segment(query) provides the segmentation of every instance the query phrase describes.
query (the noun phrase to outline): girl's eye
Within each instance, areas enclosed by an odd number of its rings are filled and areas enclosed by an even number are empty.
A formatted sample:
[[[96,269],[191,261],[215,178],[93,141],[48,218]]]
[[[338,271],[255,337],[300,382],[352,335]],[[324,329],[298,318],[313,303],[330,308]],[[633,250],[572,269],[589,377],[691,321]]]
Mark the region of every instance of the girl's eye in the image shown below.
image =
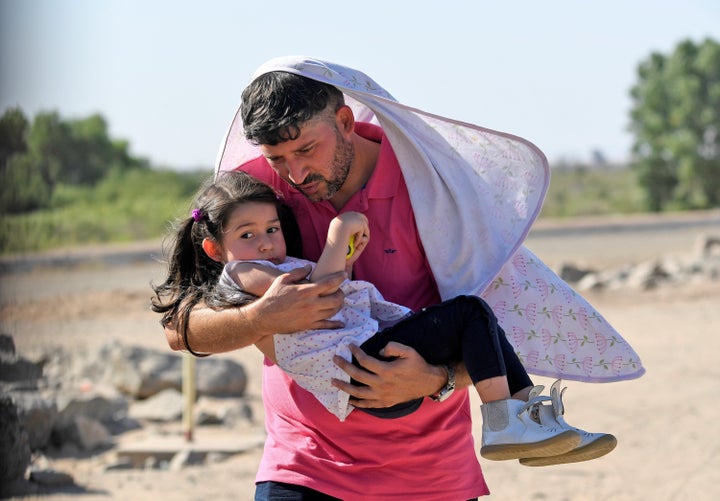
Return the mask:
[[[279,227],[270,227],[272,228],[268,228],[267,233],[275,233],[281,230],[280,229]]]
[[[253,237],[253,233],[249,232],[247,232],[240,235],[241,240],[242,239],[249,239]]]

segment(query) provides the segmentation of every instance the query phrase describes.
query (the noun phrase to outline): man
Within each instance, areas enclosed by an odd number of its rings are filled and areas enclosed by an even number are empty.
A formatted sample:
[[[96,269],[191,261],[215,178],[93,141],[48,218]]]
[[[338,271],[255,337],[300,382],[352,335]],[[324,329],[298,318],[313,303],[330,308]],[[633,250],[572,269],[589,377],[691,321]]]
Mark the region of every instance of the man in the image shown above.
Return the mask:
[[[395,359],[387,363],[367,356],[356,347],[351,351],[365,371],[341,359],[335,362],[363,387],[337,382],[358,407],[395,407],[398,419],[381,419],[358,411],[342,424],[270,362],[265,362],[263,391],[268,437],[258,475],[256,500],[294,493],[294,499],[395,499],[401,497],[419,500],[468,499],[489,493],[474,451],[466,387],[471,383],[463,367],[447,368],[429,365],[408,346],[388,345],[384,355]],[[260,149],[236,155],[226,143],[219,167],[241,168],[275,187],[291,206],[302,228],[304,257],[316,261],[322,249],[329,221],[341,211],[358,211],[368,216],[372,240],[354,267],[354,278],[373,282],[387,299],[417,309],[439,302],[453,282],[473,293],[462,281],[449,280],[430,264],[415,217],[422,206],[413,206],[395,150],[401,140],[392,143],[378,126],[358,122],[336,87],[306,77],[304,66],[319,64],[314,61],[298,61],[290,65],[278,64],[280,71],[263,70],[244,92],[241,110],[244,135]],[[296,283],[304,278],[307,269],[278,278],[265,296],[249,306],[220,312],[197,308],[191,316],[188,339],[180,339],[172,329],[166,332],[171,348],[216,354],[250,345],[264,336],[307,329],[339,327],[326,319],[338,310],[343,297],[326,292],[335,289],[344,276],[334,276],[316,284]],[[510,245],[476,245],[473,251],[484,256],[484,283],[478,283],[477,266],[470,266],[470,281],[483,289],[520,243],[537,210],[518,223],[505,224],[504,209],[490,211],[488,226],[499,224]],[[532,386],[528,378],[512,380],[512,370],[507,369],[511,388],[522,399]],[[352,83],[381,95],[374,82],[364,77]],[[510,363],[520,363],[506,340],[502,352]],[[406,409],[401,403],[427,396],[418,409]],[[314,70],[323,74],[333,71],[320,63]],[[539,207],[544,190],[532,202]],[[403,149],[403,158],[413,154]]]

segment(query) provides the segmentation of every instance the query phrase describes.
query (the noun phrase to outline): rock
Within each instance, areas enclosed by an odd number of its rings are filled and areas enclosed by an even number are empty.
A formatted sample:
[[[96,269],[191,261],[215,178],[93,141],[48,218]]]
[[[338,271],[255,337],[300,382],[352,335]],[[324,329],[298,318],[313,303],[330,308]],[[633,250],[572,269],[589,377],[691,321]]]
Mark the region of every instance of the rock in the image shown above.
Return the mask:
[[[52,430],[59,413],[54,399],[43,396],[40,392],[36,391],[30,392],[13,392],[9,393],[17,409],[18,418],[23,428],[27,433],[31,450],[35,450],[44,449],[48,443],[51,435]]]
[[[630,288],[646,290],[657,287],[663,281],[670,277],[658,260],[652,260],[636,265],[627,278],[626,283]]]
[[[174,389],[167,389],[154,396],[142,401],[135,402],[130,406],[129,413],[130,417],[136,419],[154,421],[174,421],[180,419],[182,415],[184,402],[182,394],[178,391]]]
[[[15,355],[16,353],[14,341],[11,335],[5,334],[0,334],[0,356],[11,355]]]
[[[137,399],[144,399],[156,394],[168,388],[177,388],[182,376],[180,365],[177,360],[178,356],[171,353],[162,353],[139,347],[112,344],[102,348],[103,355],[108,362],[106,374],[108,381],[121,391]]]
[[[7,382],[12,382],[34,380],[39,379],[42,375],[42,368],[31,361],[17,355],[15,351],[15,346],[12,337],[6,334],[0,334],[0,381]]]
[[[240,364],[228,359],[218,358],[207,358],[197,360],[197,388],[198,394],[219,397],[239,397],[244,395],[247,384],[247,376],[244,367]]]
[[[129,347],[113,343],[102,348],[98,359],[108,361],[104,376],[104,380],[113,385],[122,392],[136,399],[145,399],[169,388],[182,389],[182,354],[159,352],[139,347]],[[243,366],[233,361],[219,357],[212,357],[196,360],[197,393],[215,396],[243,396],[247,384],[247,376]]]
[[[248,403],[241,399],[204,397],[200,397],[194,407],[194,420],[197,425],[219,425],[224,424],[228,425],[240,422],[254,422],[252,409]]]
[[[10,397],[3,395],[0,399],[0,485],[13,482],[23,476],[31,461],[31,452],[27,433],[22,427],[18,418],[16,406]]]
[[[29,480],[34,483],[47,487],[53,488],[66,487],[74,484],[74,478],[70,474],[54,470],[44,469],[45,470],[30,471]]]
[[[108,471],[125,470],[133,469],[133,465],[132,461],[128,458],[120,458],[113,462],[104,466],[104,471]]]
[[[582,269],[572,264],[568,263],[562,263],[559,268],[558,275],[565,281],[569,283],[575,283],[579,281],[589,274],[594,272],[592,270]]]
[[[695,258],[700,260],[715,256],[720,256],[720,235],[714,235],[702,234],[696,240],[693,249],[693,254]]]
[[[52,440],[57,445],[61,445],[66,442],[71,442],[77,446],[81,451],[93,451],[111,446],[114,443],[112,437],[106,428],[98,421],[92,418],[82,415],[75,415],[70,422],[64,422],[62,426],[56,426],[53,430]]]
[[[576,288],[580,291],[595,291],[604,289],[607,285],[601,278],[598,273],[589,273],[582,277],[577,283]]]
[[[79,416],[87,417],[103,423],[110,423],[123,418],[127,415],[128,407],[128,400],[113,389],[105,387],[101,389],[96,388],[82,392],[75,389],[60,393],[57,398],[59,413],[57,420],[60,427],[65,426]]]

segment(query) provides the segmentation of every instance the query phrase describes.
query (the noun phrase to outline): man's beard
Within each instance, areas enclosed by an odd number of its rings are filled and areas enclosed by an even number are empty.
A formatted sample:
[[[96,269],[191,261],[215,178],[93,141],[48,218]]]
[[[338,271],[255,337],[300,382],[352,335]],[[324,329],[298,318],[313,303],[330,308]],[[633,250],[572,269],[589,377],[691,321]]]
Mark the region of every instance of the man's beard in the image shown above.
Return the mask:
[[[339,191],[345,182],[349,174],[350,168],[354,159],[354,146],[350,140],[345,140],[340,133],[336,129],[336,137],[337,141],[332,166],[330,179],[326,179],[322,175],[317,173],[309,174],[302,183],[305,184],[320,181],[324,183],[327,193],[318,193],[311,195],[306,194],[298,185],[291,184],[312,201],[316,202],[329,199]]]

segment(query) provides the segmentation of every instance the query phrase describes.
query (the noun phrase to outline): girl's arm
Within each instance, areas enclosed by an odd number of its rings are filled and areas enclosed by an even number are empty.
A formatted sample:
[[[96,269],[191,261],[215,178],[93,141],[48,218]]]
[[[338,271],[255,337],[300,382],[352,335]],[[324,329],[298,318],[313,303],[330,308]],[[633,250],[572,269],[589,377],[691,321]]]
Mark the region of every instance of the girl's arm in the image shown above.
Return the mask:
[[[363,251],[369,240],[369,228],[367,219],[363,214],[356,212],[346,212],[334,218],[330,224],[325,246],[316,266],[309,278],[312,283],[330,274],[349,269]],[[349,243],[352,237],[354,241],[354,251],[352,255],[348,256]]]
[[[275,279],[285,273],[275,268],[253,262],[246,262],[238,261],[232,263],[228,268],[228,274],[239,287],[243,290],[258,297],[263,296]]]

